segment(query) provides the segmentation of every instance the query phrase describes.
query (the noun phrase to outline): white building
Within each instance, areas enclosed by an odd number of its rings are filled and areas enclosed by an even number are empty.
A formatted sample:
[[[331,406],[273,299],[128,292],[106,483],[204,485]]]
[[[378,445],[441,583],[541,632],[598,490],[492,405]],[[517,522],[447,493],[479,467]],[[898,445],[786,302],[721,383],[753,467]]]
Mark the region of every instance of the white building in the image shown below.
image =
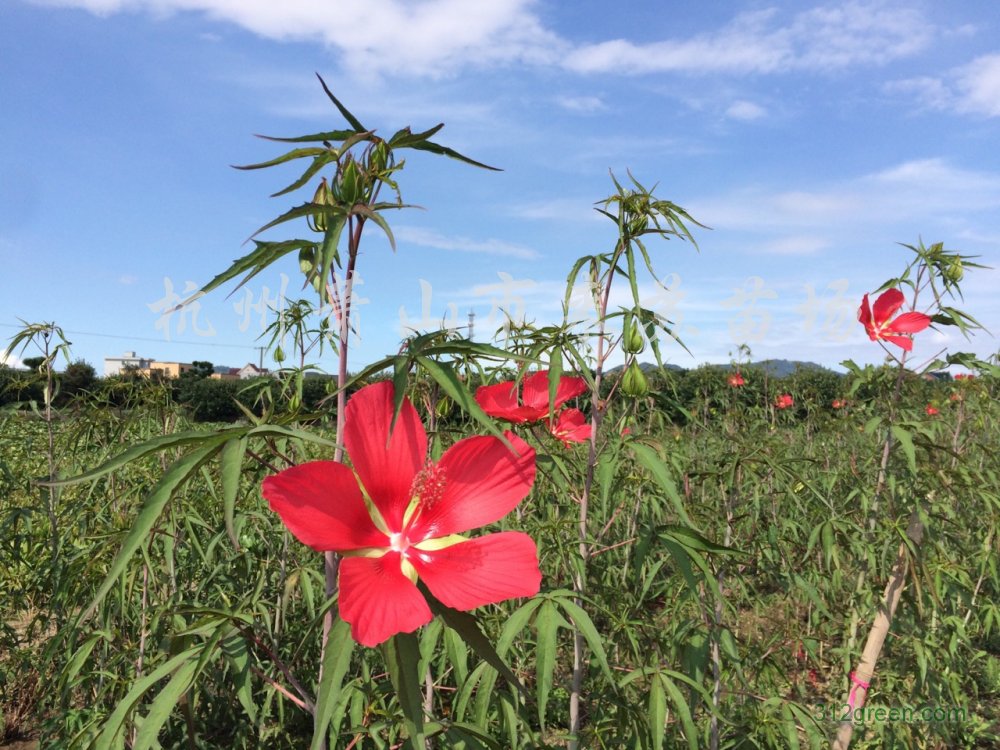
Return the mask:
[[[138,357],[134,351],[123,352],[122,357],[104,357],[104,376],[120,375],[123,371],[132,369],[141,370],[147,370],[154,360],[148,358]]]

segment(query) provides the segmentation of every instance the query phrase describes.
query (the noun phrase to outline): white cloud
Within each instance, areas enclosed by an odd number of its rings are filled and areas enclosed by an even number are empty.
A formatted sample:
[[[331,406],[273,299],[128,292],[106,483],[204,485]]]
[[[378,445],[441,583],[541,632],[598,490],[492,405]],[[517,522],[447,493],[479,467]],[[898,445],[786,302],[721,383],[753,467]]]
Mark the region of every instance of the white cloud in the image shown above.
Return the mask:
[[[991,117],[1000,117],[1000,53],[980,57],[957,71],[958,105],[959,111]]]
[[[618,39],[579,47],[567,56],[565,66],[580,73],[610,72],[636,74],[675,71],[694,73],[720,72],[733,73],[770,73],[796,69],[825,71],[859,65],[878,65],[913,54],[925,48],[933,40],[933,29],[920,12],[909,8],[897,8],[885,3],[852,2],[804,10],[787,19],[773,9],[743,13],[721,29],[682,40],[667,40],[644,44]]]
[[[125,274],[120,276],[118,280],[120,284],[127,285],[132,285],[138,281],[138,277],[134,275],[130,274]]]
[[[571,111],[583,113],[590,113],[601,110],[606,108],[604,103],[599,97],[593,96],[581,96],[575,97],[565,96],[561,96],[556,98],[556,103],[560,106]]]
[[[990,117],[1000,117],[1000,53],[980,56],[964,66],[953,69],[941,77],[925,76],[891,82],[885,86],[890,93],[897,92],[914,96],[921,105],[930,109]]]
[[[23,361],[18,357],[12,354],[8,355],[2,350],[0,350],[0,365],[5,365],[12,368],[23,368],[24,366]]]
[[[744,100],[740,100],[733,103],[726,111],[726,116],[732,119],[744,121],[750,121],[758,119],[766,115],[766,110],[761,106],[752,102]]]
[[[831,242],[827,239],[821,237],[808,235],[785,236],[768,242],[759,247],[761,251],[768,254],[789,256],[810,255],[831,246]]]
[[[559,66],[581,73],[614,73],[637,74],[671,71],[694,73],[771,73],[794,69],[826,71],[858,65],[879,65],[926,49],[936,31],[919,10],[881,1],[833,3],[788,15],[772,9],[741,13],[723,27],[685,39],[669,39],[643,44],[622,38],[575,46],[545,25],[532,8],[538,0],[493,0],[484,3],[465,0],[372,0],[362,3],[304,0],[32,0],[43,5],[82,8],[101,16],[126,11],[144,11],[159,17],[178,12],[198,12],[214,20],[231,23],[270,40],[319,42],[339,52],[347,68],[366,77],[390,74],[441,76],[469,66],[512,64]]]
[[[804,228],[803,236],[812,236],[836,226],[858,230],[864,225],[885,227],[886,216],[896,222],[922,221],[917,230],[926,230],[929,217],[933,217],[936,223],[951,221],[967,223],[976,211],[994,211],[1000,208],[1000,175],[959,168],[941,158],[907,161],[880,171],[833,183],[803,189],[772,192],[762,187],[744,189],[700,200],[691,200],[687,207],[696,218],[719,230],[784,231]],[[971,228],[964,226],[954,228],[956,232]]]
[[[341,54],[346,65],[357,73],[372,75],[391,73],[415,75],[438,75],[462,66],[513,63],[546,64],[558,59],[563,42],[554,34],[546,30],[530,9],[533,0],[495,0],[472,3],[462,0],[423,0],[417,3],[400,0],[371,0],[361,3],[305,0],[96,0],[34,0],[40,4],[83,8],[101,16],[122,11],[145,11],[159,15],[182,11],[202,13],[212,19],[232,23],[263,37],[283,41],[313,41],[329,45]]]
[[[399,241],[427,247],[461,252],[520,258],[529,260],[538,258],[538,253],[530,248],[496,239],[476,240],[460,236],[444,236],[432,230],[409,226],[401,226],[394,229],[394,234]]]

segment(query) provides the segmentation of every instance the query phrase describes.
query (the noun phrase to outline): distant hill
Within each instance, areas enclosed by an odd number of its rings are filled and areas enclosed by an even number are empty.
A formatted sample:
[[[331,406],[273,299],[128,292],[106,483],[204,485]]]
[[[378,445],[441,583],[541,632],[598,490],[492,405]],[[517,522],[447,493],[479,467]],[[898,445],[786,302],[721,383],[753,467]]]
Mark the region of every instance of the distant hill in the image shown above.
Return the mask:
[[[792,375],[798,370],[831,371],[826,368],[813,362],[778,359],[771,359],[750,363],[744,366],[744,369],[761,369],[771,377],[783,378]],[[655,363],[643,362],[639,366],[644,372],[655,371],[657,367]],[[671,371],[682,372],[692,368],[684,368],[668,362],[663,368]],[[736,369],[730,364],[711,364],[703,366],[725,370]],[[606,371],[609,375],[620,371],[624,366],[619,365]]]

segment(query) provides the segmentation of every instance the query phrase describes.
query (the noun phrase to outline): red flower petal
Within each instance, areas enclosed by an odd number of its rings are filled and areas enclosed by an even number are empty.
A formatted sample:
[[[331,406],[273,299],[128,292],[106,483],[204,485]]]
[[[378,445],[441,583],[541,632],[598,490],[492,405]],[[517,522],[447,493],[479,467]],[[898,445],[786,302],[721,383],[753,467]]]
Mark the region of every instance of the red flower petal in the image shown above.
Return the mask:
[[[401,572],[401,554],[391,551],[379,558],[349,557],[341,561],[339,573],[339,607],[341,617],[351,625],[351,632],[355,640],[365,646],[374,646],[401,632],[411,632],[432,620],[432,614],[426,601],[413,582]]]
[[[537,419],[544,418],[549,412],[549,398],[548,371],[541,371],[525,378],[524,382],[522,402],[525,406],[533,408],[539,412]],[[584,378],[564,376],[559,379],[554,402],[554,408],[557,409],[568,400],[584,393],[588,389]]]
[[[265,478],[262,484],[262,493],[272,509],[279,514],[283,522],[299,541],[319,551],[344,551],[367,547],[389,546],[387,537],[375,527],[365,505],[354,473],[345,465],[330,461],[316,461],[299,465]]]
[[[556,424],[550,426],[550,432],[566,446],[572,443],[584,442],[590,439],[592,426],[586,422],[584,414],[578,409],[565,409],[560,414]]]
[[[906,336],[883,335],[881,338],[886,341],[890,342],[899,346],[907,352],[911,351],[913,346],[912,339]]]
[[[517,402],[517,393],[516,384],[512,381],[506,381],[494,385],[478,387],[475,398],[480,407],[491,416],[514,422],[521,422],[526,421]]]
[[[879,296],[873,305],[872,312],[875,327],[880,328],[897,312],[904,302],[904,295],[899,289],[893,288],[888,289]]]
[[[541,579],[535,543],[528,535],[520,532],[501,532],[458,543],[437,551],[411,554],[410,558],[419,575],[436,598],[449,607],[466,610],[512,598],[532,596],[539,591]]]
[[[411,541],[439,537],[462,532],[492,523],[509,513],[531,490],[535,477],[535,451],[526,443],[508,431],[506,437],[517,451],[517,456],[497,438],[492,436],[476,436],[461,440],[446,451],[437,465],[444,477],[444,488],[440,497],[421,510],[408,534]]]
[[[871,311],[869,300],[869,296],[866,292],[863,297],[862,303],[858,311],[858,319],[864,326],[869,335],[873,336],[873,329]]]
[[[917,312],[907,312],[894,319],[891,324],[884,329],[888,333],[916,333],[924,330],[931,324],[932,319],[925,314]]]
[[[354,394],[347,404],[345,418],[345,445],[353,466],[370,497],[391,530],[401,530],[404,512],[410,501],[410,490],[414,478],[425,462],[427,451],[426,433],[416,410],[408,400],[404,398],[401,411],[390,436],[390,428],[394,410],[393,399],[394,389],[391,382],[382,382],[367,386]]]

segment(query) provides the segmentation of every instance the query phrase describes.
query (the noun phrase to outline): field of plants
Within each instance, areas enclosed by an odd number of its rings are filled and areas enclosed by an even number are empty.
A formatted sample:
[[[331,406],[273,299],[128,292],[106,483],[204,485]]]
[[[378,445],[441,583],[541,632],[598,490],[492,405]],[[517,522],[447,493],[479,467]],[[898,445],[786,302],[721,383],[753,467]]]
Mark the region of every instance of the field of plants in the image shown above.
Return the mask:
[[[26,323],[7,350],[33,362],[32,372],[0,371],[5,403],[0,414],[0,743],[32,739],[52,748],[637,748],[991,748],[1000,744],[999,364],[954,351],[920,364],[911,360],[912,342],[934,327],[976,331],[975,311],[961,311],[961,284],[978,264],[940,244],[911,246],[896,279],[871,279],[857,323],[887,358],[881,367],[846,364],[847,374],[805,368],[783,378],[751,364],[747,349],[729,368],[663,369],[661,347],[672,340],[671,322],[642,307],[638,284],[670,269],[663,250],[695,252],[699,221],[630,177],[597,207],[617,228],[617,243],[569,268],[566,297],[581,282],[593,291],[593,318],[547,326],[511,326],[501,345],[434,331],[412,335],[394,355],[373,363],[349,362],[351,287],[366,229],[392,236],[388,215],[401,207],[402,155],[412,149],[484,167],[433,140],[439,129],[380,138],[326,91],[347,127],[286,140],[293,150],[253,169],[306,161],[304,173],[276,195],[305,189],[311,197],[263,226],[261,231],[303,230],[305,239],[260,240],[202,291],[239,284],[292,255],[315,295],[281,314],[295,347],[279,355],[289,367],[226,397],[229,413],[197,411],[198,387],[138,377],[95,379],[63,367],[73,354],[54,323]],[[338,351],[339,372],[320,386],[306,377],[307,354],[323,345]],[[311,309],[336,308],[337,327],[320,326]],[[632,304],[612,309],[612,290],[626,289]]]

